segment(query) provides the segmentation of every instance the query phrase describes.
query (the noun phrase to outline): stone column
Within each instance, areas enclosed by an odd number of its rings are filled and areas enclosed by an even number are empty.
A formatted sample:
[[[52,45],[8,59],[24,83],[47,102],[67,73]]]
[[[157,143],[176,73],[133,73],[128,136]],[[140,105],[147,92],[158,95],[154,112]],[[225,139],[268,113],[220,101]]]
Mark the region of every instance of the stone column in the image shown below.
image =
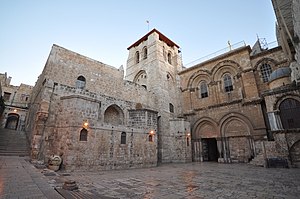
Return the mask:
[[[217,147],[219,155],[218,160],[218,162],[224,162],[224,159],[222,155],[222,142],[221,138],[216,138],[217,142]]]

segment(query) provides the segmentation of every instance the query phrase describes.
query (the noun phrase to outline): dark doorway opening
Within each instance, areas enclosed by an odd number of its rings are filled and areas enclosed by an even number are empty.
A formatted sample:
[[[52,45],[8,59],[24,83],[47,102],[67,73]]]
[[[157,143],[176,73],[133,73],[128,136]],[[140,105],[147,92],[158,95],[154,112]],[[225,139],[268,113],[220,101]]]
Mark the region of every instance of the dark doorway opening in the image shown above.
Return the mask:
[[[8,114],[7,121],[6,120],[5,128],[10,129],[16,130],[18,126],[19,119],[19,115],[17,114],[16,114],[10,113],[12,114]]]
[[[219,155],[217,145],[217,140],[214,138],[204,138],[203,140],[202,138],[202,143],[203,157],[203,161],[216,161],[217,163]]]

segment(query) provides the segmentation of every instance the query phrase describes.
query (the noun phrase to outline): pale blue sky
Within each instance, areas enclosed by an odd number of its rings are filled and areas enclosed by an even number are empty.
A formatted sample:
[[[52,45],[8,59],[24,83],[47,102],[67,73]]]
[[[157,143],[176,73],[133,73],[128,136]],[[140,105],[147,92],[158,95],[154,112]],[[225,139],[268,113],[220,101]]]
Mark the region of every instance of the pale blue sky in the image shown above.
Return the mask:
[[[117,67],[121,65],[125,66],[128,54],[127,47],[136,41],[148,32],[146,20],[150,20],[149,29],[155,28],[164,34],[181,47],[184,65],[197,59],[226,47],[229,39],[232,44],[244,40],[247,45],[253,46],[258,35],[270,42],[275,41],[275,18],[271,0],[159,0],[152,0],[148,1],[140,0],[46,0],[0,0],[0,73],[7,72],[12,78],[12,85],[23,83],[34,85],[45,64],[53,43],[109,65]]]

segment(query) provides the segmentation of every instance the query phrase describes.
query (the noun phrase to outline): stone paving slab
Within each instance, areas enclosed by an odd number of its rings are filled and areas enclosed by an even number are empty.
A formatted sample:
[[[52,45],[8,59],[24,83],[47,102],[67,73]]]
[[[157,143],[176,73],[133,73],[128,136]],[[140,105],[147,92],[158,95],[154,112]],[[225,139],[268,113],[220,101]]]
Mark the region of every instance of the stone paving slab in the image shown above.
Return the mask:
[[[22,198],[35,199],[33,198],[40,199],[57,199],[62,198],[49,184],[47,181],[48,180],[41,172],[28,162],[26,157],[8,156],[0,156],[0,198],[3,199],[14,198],[12,199]]]
[[[270,169],[244,164],[222,164],[206,162],[202,163],[174,164],[163,165],[153,168],[126,170],[100,171],[96,172],[80,171],[74,171],[69,173],[66,177],[62,171],[58,171],[56,176],[50,175],[46,176],[53,187],[60,187],[65,180],[73,180],[77,182],[80,192],[102,196],[101,198],[118,198],[123,199],[127,198],[140,199],[175,199],[220,198],[248,198],[281,198],[298,199],[300,195],[300,169],[292,168],[294,169],[274,168]]]
[[[79,188],[79,193],[68,195],[98,196],[94,198],[113,199],[123,199],[127,198],[138,199],[183,199],[218,198],[222,199],[233,198],[278,198],[298,199],[300,194],[300,169],[292,168],[290,169],[278,168],[267,169],[246,164],[226,164],[210,163],[166,164],[152,168],[125,170],[99,171],[92,172],[86,171],[74,171],[70,172],[62,171],[55,172],[45,169],[37,169],[22,157],[14,157],[0,156],[0,198],[36,198],[40,199],[53,198],[63,198],[53,188],[60,189],[66,180],[72,180],[76,181]]]

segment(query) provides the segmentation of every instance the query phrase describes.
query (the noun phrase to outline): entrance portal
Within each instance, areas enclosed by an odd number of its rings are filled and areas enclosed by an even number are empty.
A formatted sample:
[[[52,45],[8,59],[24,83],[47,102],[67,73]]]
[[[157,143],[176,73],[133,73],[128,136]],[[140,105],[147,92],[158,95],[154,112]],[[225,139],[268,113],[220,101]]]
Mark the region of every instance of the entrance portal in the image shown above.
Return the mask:
[[[217,142],[216,138],[203,138],[202,141],[203,158],[203,161],[216,161],[217,163],[219,155],[217,146]]]
[[[12,114],[8,114],[7,120],[6,123],[5,128],[16,130],[18,126],[19,116],[18,114],[11,113]]]

